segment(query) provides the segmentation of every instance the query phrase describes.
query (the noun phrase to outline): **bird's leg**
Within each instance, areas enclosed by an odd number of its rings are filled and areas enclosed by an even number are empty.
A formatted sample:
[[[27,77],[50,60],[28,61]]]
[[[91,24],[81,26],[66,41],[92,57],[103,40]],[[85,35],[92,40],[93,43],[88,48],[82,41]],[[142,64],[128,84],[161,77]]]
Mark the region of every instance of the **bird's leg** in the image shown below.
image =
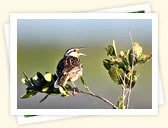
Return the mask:
[[[71,81],[74,87],[73,90],[72,95],[76,95],[78,93],[75,91],[77,87],[76,86],[74,82],[72,81]]]
[[[74,82],[72,81],[71,81],[74,87],[75,89],[76,87],[76,86]]]

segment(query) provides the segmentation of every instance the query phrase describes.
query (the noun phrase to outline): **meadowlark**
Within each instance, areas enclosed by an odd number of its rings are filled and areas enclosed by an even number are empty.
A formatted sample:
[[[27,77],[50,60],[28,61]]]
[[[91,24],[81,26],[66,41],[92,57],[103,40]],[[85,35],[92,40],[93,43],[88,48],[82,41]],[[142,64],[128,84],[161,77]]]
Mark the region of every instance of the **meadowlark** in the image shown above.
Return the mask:
[[[81,55],[86,56],[85,54],[78,52],[83,48],[79,47],[81,48],[71,48],[66,51],[63,58],[60,60],[56,68],[56,73],[58,77],[58,78],[55,83],[55,85],[58,85],[64,87],[67,83],[69,80],[73,85],[75,89],[76,87],[74,83],[74,81],[78,80],[82,75],[83,71],[83,66],[80,62],[80,59],[79,58]]]

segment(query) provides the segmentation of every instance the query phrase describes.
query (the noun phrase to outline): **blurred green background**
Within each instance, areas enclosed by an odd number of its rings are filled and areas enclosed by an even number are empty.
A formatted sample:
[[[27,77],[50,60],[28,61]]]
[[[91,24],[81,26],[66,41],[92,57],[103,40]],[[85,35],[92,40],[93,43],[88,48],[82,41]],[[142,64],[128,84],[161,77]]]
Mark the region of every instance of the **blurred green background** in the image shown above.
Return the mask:
[[[109,105],[100,100],[93,97],[82,94],[77,94],[76,96],[66,97],[63,98],[59,96],[49,96],[43,103],[39,104],[39,101],[46,95],[42,94],[38,94],[28,99],[20,99],[20,96],[25,93],[26,86],[21,82],[21,78],[23,78],[23,72],[26,72],[29,77],[34,76],[38,71],[43,73],[48,72],[55,73],[57,63],[58,63],[67,49],[73,47],[86,47],[86,49],[80,51],[88,56],[80,58],[84,66],[84,70],[83,74],[86,81],[89,85],[91,90],[97,94],[104,97],[108,99],[114,103],[116,103],[118,98],[121,94],[121,88],[114,83],[113,83],[108,74],[102,63],[103,59],[107,58],[106,55],[105,47],[115,39],[117,50],[125,50],[130,49],[131,45],[128,32],[131,31],[134,42],[139,42],[143,48],[144,52],[148,53],[152,53],[152,24],[151,20],[147,19],[141,20],[128,20],[120,19],[92,20],[45,20],[41,19],[37,20],[18,20],[17,29],[18,42],[17,51],[17,72],[18,76],[17,97],[17,105],[19,109],[54,109],[59,108],[66,109],[75,109],[110,108]],[[138,70],[140,75],[137,84],[133,89],[130,104],[130,108],[137,109],[152,109],[152,63],[151,61],[143,65],[140,65],[137,70]],[[78,87],[83,88],[80,80],[75,82]]]

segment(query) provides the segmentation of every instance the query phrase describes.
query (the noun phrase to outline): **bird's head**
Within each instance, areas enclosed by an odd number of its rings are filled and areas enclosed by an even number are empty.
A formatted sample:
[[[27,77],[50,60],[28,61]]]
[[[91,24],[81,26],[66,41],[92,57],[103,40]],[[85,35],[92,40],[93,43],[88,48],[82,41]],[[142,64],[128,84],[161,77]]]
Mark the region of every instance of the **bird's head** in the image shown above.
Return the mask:
[[[68,49],[64,55],[65,56],[72,56],[78,58],[80,57],[78,56],[84,55],[82,56],[87,56],[84,54],[79,52],[82,48],[83,50],[83,47],[79,47],[77,48],[72,48]]]

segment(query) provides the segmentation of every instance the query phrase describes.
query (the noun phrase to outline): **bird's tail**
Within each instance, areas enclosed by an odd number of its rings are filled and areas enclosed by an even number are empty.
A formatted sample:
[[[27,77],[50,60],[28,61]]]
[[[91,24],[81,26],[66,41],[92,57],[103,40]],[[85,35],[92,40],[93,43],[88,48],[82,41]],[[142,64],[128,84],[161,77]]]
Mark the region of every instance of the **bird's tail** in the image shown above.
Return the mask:
[[[64,75],[63,74],[60,78],[59,76],[54,85],[64,86],[63,87],[67,84],[68,79],[69,79],[67,74]]]

